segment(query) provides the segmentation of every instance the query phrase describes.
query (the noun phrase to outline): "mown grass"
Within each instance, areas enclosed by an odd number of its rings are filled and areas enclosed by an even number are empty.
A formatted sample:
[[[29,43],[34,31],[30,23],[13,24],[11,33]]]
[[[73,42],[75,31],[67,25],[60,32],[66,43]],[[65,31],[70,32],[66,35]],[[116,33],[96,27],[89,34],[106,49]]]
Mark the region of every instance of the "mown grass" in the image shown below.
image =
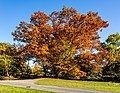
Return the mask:
[[[102,82],[88,81],[73,80],[69,80],[55,79],[43,79],[41,80],[40,80],[36,82],[35,83],[35,84],[44,85],[56,86],[63,87],[76,88],[80,88],[94,90],[98,90],[110,92],[120,92],[120,83],[106,82]]]
[[[46,91],[38,90],[25,88],[15,87],[3,85],[0,85],[0,93],[53,93],[55,92],[50,92]]]

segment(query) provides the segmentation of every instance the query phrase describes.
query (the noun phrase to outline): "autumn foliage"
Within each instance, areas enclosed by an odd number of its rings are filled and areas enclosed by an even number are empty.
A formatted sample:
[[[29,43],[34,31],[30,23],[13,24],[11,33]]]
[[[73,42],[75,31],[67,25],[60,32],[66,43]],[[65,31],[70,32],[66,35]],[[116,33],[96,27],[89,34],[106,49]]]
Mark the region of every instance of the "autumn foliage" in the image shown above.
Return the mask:
[[[54,75],[63,77],[68,76],[79,78],[87,75],[87,74],[99,72],[101,73],[101,70],[100,65],[103,63],[104,57],[107,53],[101,46],[100,37],[98,34],[98,31],[102,31],[102,29],[108,27],[108,25],[107,21],[102,20],[100,16],[98,16],[98,13],[92,12],[91,11],[86,14],[82,14],[78,13],[75,9],[63,7],[64,8],[60,11],[55,11],[48,15],[43,12],[37,11],[39,12],[34,12],[34,13],[31,17],[30,23],[25,22],[21,22],[16,28],[16,30],[11,34],[14,36],[14,40],[18,41],[23,43],[23,46],[19,46],[21,47],[19,48],[23,55],[30,55],[34,58],[36,58],[36,61],[40,62],[41,60],[44,64],[42,69],[49,69],[49,73],[54,74]],[[46,71],[48,70],[43,70]]]

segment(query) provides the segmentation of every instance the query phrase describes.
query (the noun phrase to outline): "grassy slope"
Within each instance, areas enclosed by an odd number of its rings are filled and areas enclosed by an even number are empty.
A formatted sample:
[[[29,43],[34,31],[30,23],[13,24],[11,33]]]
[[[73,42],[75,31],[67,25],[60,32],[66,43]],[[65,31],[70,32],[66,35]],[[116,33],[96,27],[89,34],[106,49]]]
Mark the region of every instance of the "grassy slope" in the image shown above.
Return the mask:
[[[120,83],[106,82],[101,82],[87,81],[83,81],[73,80],[69,80],[55,79],[42,79],[44,80],[40,80],[34,83],[36,84],[45,85],[58,86],[63,87],[78,88],[88,89],[95,90],[107,91],[112,92],[120,92]]]
[[[0,85],[0,93],[54,93],[52,92],[51,92],[39,90],[32,89],[22,88],[9,86],[4,85]]]

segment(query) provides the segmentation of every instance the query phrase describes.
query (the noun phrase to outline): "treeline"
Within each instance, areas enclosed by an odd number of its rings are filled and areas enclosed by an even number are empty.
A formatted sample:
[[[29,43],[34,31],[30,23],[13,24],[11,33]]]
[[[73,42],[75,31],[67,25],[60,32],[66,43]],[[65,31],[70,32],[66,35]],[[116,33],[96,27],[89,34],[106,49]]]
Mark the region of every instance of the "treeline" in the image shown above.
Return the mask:
[[[103,43],[100,41],[100,37],[98,33],[100,31],[105,28],[109,26],[108,22],[103,20],[102,19],[98,14],[99,13],[89,12],[90,13],[80,15],[75,9],[63,7],[64,8],[60,11],[55,11],[50,14],[51,15],[47,15],[44,13],[39,11],[34,13],[31,17],[30,23],[25,22],[21,22],[14,32],[12,32],[15,41],[19,41],[19,43],[17,47],[7,44],[1,43],[1,48],[3,45],[7,47],[1,49],[1,75],[13,76],[16,77],[20,76],[41,75],[45,77],[47,76],[54,77],[73,79],[79,79],[81,78],[93,80],[115,80],[119,81],[120,79],[120,34],[118,33],[110,35],[107,40]],[[34,68],[30,68],[26,63],[26,61],[29,61],[33,59],[37,64]],[[3,70],[2,68],[3,65]],[[15,68],[14,70],[12,69]]]

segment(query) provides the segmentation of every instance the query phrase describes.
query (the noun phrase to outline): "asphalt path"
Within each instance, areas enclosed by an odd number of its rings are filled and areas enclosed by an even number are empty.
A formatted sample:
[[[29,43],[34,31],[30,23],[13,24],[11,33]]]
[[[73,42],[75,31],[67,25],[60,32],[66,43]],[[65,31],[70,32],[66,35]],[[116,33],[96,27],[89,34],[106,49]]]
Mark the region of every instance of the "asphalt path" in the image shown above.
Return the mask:
[[[36,80],[41,80],[39,79],[31,79],[29,80],[0,80],[0,84],[14,86],[27,88],[36,89],[40,90],[51,91],[59,93],[114,93],[112,92],[105,92],[101,91],[89,90],[83,89],[69,88],[60,87],[54,86],[39,85],[34,84],[34,82],[38,81]]]

